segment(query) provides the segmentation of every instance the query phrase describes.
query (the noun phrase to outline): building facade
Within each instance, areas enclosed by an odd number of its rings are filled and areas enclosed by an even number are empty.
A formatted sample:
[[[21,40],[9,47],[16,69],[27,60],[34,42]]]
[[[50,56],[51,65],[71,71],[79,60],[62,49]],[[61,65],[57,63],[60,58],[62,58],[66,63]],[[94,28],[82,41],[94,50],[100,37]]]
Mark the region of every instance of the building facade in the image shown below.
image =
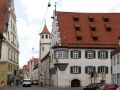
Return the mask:
[[[104,82],[102,81],[109,83],[111,82],[111,53],[117,46],[118,48],[118,41],[120,38],[120,33],[118,33],[120,28],[119,24],[120,20],[119,18],[120,14],[118,13],[112,14],[114,13],[86,13],[66,12],[55,12],[54,15],[53,20],[51,45],[50,56],[50,81],[51,85],[58,87],[74,87],[85,86],[91,83],[98,82]]]
[[[112,52],[112,82],[118,84],[116,85],[120,86],[120,48],[118,48]]]
[[[49,57],[51,45],[51,34],[48,30],[46,25],[45,25],[41,33],[40,34],[40,46],[39,59],[40,59],[39,64],[39,68],[40,72],[39,77],[39,82],[41,82],[41,80],[44,84],[45,85],[49,85],[50,84],[49,81],[49,65],[50,67],[49,63],[50,59]]]
[[[8,1],[8,6],[7,10],[8,8],[7,17],[7,21],[5,25],[5,29],[3,33],[4,41],[2,41],[1,46],[1,51],[0,66],[0,81],[1,79],[4,83],[4,85],[15,84],[16,82],[17,77],[18,78],[19,62],[19,49],[18,36],[17,34],[16,19],[14,4],[14,1],[12,0],[5,0]]]

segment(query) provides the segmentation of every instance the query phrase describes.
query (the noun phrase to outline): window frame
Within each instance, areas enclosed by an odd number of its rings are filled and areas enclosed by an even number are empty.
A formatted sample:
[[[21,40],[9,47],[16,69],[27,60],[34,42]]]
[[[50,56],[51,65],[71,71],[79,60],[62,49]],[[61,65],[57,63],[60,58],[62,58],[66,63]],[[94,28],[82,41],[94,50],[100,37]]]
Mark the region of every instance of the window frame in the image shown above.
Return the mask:
[[[54,53],[54,58],[57,59],[68,59],[68,50],[55,50]]]
[[[108,59],[108,51],[104,50],[100,50],[99,52],[98,50],[98,58],[101,59]]]
[[[71,52],[70,56],[71,55],[72,60],[73,59],[77,59],[81,58],[81,51],[79,50],[71,50],[70,54]]]
[[[85,57],[88,59],[92,59],[96,58],[96,51],[94,50],[86,50],[85,53]]]
[[[85,73],[89,73],[87,74],[91,73],[96,72],[96,67],[94,66],[86,66],[85,69]]]
[[[81,72],[81,66],[71,66],[70,69],[71,74],[80,74]]]
[[[107,74],[108,72],[108,67],[106,66],[99,66],[98,69],[98,73]]]

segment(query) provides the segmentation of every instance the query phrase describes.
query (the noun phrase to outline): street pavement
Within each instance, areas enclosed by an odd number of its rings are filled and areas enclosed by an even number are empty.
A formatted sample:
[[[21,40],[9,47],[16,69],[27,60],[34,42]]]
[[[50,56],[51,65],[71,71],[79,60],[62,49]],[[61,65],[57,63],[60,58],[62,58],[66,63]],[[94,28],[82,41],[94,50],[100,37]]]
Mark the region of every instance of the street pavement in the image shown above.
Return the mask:
[[[81,87],[77,87],[65,88],[59,88],[53,87],[49,87],[43,86],[45,87],[35,86],[28,87],[16,86],[12,86],[10,87],[9,85],[8,87],[4,87],[0,88],[0,90],[82,90],[82,88]]]

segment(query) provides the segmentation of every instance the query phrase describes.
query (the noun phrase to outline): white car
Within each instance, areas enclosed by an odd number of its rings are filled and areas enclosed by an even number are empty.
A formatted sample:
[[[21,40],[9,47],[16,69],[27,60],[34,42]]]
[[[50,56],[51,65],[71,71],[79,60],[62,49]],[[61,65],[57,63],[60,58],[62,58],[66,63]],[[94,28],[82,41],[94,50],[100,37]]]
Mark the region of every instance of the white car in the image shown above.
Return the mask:
[[[24,79],[23,82],[23,87],[27,86],[31,87],[31,79]]]

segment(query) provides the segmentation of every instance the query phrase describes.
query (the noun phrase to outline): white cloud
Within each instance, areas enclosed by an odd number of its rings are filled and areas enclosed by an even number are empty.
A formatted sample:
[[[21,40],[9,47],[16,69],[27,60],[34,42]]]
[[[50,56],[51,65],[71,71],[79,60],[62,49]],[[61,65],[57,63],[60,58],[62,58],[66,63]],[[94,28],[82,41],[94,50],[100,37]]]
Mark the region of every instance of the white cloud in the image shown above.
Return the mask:
[[[120,1],[118,0],[115,1],[111,0],[103,0],[105,1],[101,0],[78,0],[80,1],[76,0],[70,0],[72,1],[67,0],[63,0],[62,5],[63,6],[59,7],[59,10],[70,11],[86,12],[113,12],[112,8],[113,9],[118,9],[116,8],[120,7]],[[119,7],[116,7],[117,6]],[[120,9],[119,10],[120,12]]]

